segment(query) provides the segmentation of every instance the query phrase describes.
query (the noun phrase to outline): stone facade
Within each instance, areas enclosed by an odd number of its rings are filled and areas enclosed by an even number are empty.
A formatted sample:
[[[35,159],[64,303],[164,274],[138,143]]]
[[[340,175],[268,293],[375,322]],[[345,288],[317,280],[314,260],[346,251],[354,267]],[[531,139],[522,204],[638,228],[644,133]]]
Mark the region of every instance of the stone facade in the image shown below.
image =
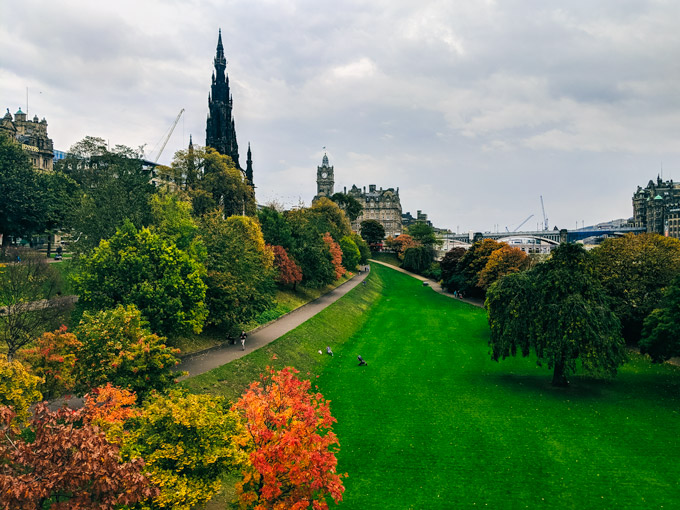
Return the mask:
[[[220,29],[214,63],[215,69],[212,76],[211,92],[208,99],[209,111],[206,124],[206,146],[213,148],[221,154],[230,156],[236,167],[243,172],[251,186],[253,186],[253,176],[251,152],[249,144],[247,167],[245,171],[241,168],[239,160],[239,152],[233,115],[233,99],[230,92],[229,79],[226,70],[227,61],[225,57]]]
[[[371,219],[377,221],[383,225],[386,237],[390,236],[395,237],[402,233],[402,209],[399,194],[399,188],[377,189],[375,184],[371,184],[367,193],[365,186],[361,189],[354,184],[347,194],[358,200],[363,205],[363,211],[356,220],[352,223],[352,227],[356,232],[360,232],[360,225],[362,221]]]
[[[343,193],[352,197],[359,201],[363,208],[362,212],[355,221],[351,222],[352,229],[356,232],[360,232],[360,225],[363,220],[373,219],[381,223],[384,227],[386,236],[396,236],[402,233],[402,212],[398,188],[376,189],[376,185],[370,185],[367,193],[366,188],[360,189],[354,184],[349,192],[344,188]],[[334,193],[334,167],[329,164],[328,156],[324,154],[321,166],[317,166],[317,192],[312,203],[322,197],[330,198]]]
[[[19,109],[13,117],[7,108],[7,112],[2,119],[0,123],[0,132],[4,132],[21,143],[23,150],[29,154],[32,163],[35,168],[41,171],[52,171],[54,156],[53,141],[47,136],[47,122],[45,119],[39,120],[37,116],[34,116],[33,120],[27,120],[27,115]]]
[[[656,182],[650,180],[645,189],[639,186],[632,199],[633,205],[633,227],[646,228],[648,233],[656,233],[680,239],[680,183],[669,181],[663,181],[658,176]]]
[[[327,156],[325,153],[322,160],[322,165],[317,167],[317,193],[313,200],[313,202],[322,197],[330,198],[334,193],[334,167],[329,165],[329,161]]]

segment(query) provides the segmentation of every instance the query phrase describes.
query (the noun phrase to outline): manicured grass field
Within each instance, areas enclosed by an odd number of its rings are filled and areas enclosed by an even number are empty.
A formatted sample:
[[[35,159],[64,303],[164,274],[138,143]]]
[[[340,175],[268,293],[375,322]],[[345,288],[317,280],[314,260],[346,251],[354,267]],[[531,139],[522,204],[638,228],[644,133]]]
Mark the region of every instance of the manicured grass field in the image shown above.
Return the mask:
[[[572,377],[569,389],[552,389],[550,371],[536,366],[534,358],[515,358],[496,363],[490,360],[487,346],[488,328],[483,310],[432,292],[418,281],[387,268],[374,265],[368,286],[358,288],[308,322],[271,346],[294,364],[301,361],[330,403],[340,441],[339,470],[347,473],[345,499],[339,508],[372,509],[502,508],[607,509],[680,508],[680,368],[669,366],[655,366],[637,356],[611,381],[598,381],[582,376]],[[242,358],[247,365],[235,366],[189,384],[194,391],[233,392],[229,379],[243,381],[268,357],[265,352]],[[336,357],[314,357],[309,351],[330,342]],[[358,368],[356,354],[361,354],[369,365]],[[296,349],[304,354],[286,354]]]

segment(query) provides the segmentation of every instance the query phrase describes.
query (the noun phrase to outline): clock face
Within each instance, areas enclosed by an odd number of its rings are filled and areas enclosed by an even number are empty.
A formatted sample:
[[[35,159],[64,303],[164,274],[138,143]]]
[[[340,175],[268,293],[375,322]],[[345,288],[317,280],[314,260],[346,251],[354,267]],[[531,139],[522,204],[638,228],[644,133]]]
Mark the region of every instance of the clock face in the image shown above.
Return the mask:
[[[328,174],[326,172],[322,172],[321,176],[322,178],[326,178]]]

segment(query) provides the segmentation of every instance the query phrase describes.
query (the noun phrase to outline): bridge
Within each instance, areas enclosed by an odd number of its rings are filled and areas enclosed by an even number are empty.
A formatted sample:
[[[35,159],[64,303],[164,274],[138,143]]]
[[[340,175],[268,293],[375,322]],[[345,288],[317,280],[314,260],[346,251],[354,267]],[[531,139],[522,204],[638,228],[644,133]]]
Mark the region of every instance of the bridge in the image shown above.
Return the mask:
[[[461,246],[469,246],[475,241],[481,239],[490,239],[511,244],[517,244],[516,240],[523,240],[527,242],[520,244],[533,244],[548,247],[555,246],[563,242],[575,242],[594,237],[620,237],[629,233],[637,234],[646,232],[646,228],[640,227],[594,227],[571,230],[546,230],[515,232],[494,232],[455,234],[445,234],[445,240]]]

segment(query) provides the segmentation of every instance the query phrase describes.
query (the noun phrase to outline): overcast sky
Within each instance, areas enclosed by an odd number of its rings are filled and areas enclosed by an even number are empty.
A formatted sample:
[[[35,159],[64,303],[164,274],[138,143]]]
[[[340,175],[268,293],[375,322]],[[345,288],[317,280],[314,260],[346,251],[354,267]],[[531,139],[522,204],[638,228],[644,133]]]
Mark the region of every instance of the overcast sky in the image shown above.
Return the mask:
[[[168,165],[175,151],[187,146],[191,133],[195,143],[204,144],[207,103],[218,31],[221,27],[234,103],[235,124],[243,163],[248,142],[252,144],[257,201],[309,204],[316,191],[316,166],[321,164],[324,145],[335,168],[336,192],[351,186],[399,187],[403,211],[427,213],[436,226],[461,231],[512,230],[531,214],[535,215],[524,226],[535,229],[542,216],[539,196],[543,196],[550,225],[566,229],[632,215],[631,194],[663,170],[663,178],[680,178],[680,2],[616,0],[524,1],[436,1],[386,0],[325,2],[318,0],[166,1],[4,0],[0,5],[0,108],[26,109],[27,88],[29,116],[45,117],[56,149],[65,150],[87,135],[103,137],[113,145],[146,146],[146,156],[154,160],[163,139],[181,108],[186,110],[159,161]]]

